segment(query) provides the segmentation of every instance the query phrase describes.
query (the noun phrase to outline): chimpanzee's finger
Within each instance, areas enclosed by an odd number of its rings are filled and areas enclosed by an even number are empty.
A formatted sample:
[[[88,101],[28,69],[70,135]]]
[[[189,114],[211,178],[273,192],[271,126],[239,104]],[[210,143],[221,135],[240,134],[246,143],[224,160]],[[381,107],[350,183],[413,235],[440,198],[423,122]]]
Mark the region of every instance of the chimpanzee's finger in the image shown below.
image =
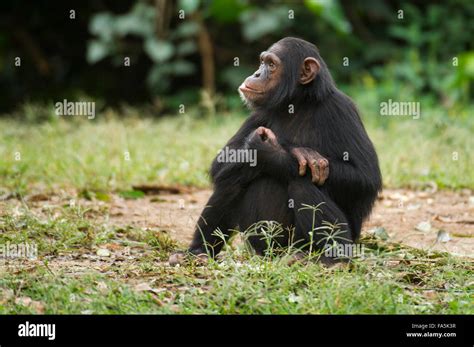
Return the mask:
[[[300,151],[296,150],[291,151],[291,153],[295,156],[298,161],[299,165],[299,174],[300,176],[304,176],[306,172],[306,169],[307,161]]]
[[[318,159],[318,164],[321,169],[323,169],[327,167],[328,166],[328,162],[327,160],[323,158],[324,159]]]
[[[262,141],[266,141],[267,139],[266,129],[267,130],[265,127],[260,127],[256,129],[256,135],[258,135]]]
[[[277,146],[278,144],[277,138],[273,131],[271,129],[265,128],[265,141],[267,141],[272,144],[272,145]]]
[[[267,128],[265,128],[265,132],[267,136],[270,140],[276,140],[276,136],[272,130]]]
[[[314,161],[316,161],[316,165],[319,178],[316,183],[321,186],[324,182],[326,178],[324,175],[324,170],[325,172],[326,167],[328,167],[328,162],[326,159],[322,158],[319,158]]]
[[[312,175],[312,182],[318,184],[320,179],[320,172],[318,164],[316,160],[312,160],[310,164],[311,171]]]
[[[265,133],[266,128],[262,126],[258,127],[256,130],[257,134],[261,135]]]

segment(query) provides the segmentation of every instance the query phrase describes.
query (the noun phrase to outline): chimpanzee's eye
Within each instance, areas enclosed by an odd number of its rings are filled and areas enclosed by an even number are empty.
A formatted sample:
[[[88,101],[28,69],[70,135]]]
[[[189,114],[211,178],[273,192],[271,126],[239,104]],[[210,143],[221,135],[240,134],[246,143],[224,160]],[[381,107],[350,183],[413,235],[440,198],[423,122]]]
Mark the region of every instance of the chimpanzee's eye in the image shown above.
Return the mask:
[[[269,65],[270,68],[273,69],[275,68],[275,64],[272,62],[270,62]]]

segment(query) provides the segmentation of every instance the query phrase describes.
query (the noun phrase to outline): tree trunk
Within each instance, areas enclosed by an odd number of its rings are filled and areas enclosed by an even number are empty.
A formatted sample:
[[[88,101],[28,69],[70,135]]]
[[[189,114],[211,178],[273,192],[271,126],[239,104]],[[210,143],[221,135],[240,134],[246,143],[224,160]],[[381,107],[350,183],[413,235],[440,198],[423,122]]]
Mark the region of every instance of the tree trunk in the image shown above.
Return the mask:
[[[198,40],[199,50],[201,58],[202,74],[202,79],[203,87],[210,95],[214,95],[215,89],[215,72],[214,51],[212,41],[209,33],[207,29],[203,20],[199,18],[199,28]]]

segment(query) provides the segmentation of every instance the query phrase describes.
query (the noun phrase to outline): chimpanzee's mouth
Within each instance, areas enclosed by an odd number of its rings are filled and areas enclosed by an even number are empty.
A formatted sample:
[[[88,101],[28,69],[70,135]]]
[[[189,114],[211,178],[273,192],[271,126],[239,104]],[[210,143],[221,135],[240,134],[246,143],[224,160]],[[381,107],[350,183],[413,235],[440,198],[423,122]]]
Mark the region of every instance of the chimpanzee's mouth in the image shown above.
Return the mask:
[[[240,91],[245,92],[249,92],[257,94],[262,94],[263,92],[250,87],[244,83],[242,83],[242,84],[239,88]]]

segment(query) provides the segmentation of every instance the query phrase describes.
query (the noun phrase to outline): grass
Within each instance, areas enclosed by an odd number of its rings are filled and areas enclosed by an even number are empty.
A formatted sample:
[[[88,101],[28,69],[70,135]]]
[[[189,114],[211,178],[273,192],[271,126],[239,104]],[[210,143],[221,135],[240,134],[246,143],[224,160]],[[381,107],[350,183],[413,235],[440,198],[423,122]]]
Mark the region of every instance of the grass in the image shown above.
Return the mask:
[[[363,239],[364,254],[348,266],[327,268],[315,262],[299,263],[289,266],[287,254],[260,257],[252,255],[241,242],[227,248],[221,260],[211,262],[206,266],[199,266],[193,261],[179,267],[169,267],[165,259],[179,246],[163,231],[128,227],[117,228],[101,221],[109,213],[105,209],[97,211],[93,221],[85,210],[75,206],[61,208],[60,213],[45,219],[28,210],[16,213],[8,206],[7,217],[0,218],[0,244],[36,243],[38,247],[38,259],[33,261],[7,260],[0,269],[0,313],[69,313],[84,314],[163,313],[248,314],[327,313],[335,314],[352,313],[441,313],[473,313],[474,268],[471,260],[451,256],[447,253],[429,252],[388,243],[369,235]],[[97,249],[109,249],[111,254],[104,256],[98,254]]]
[[[119,120],[113,111],[106,111],[93,120],[64,118],[38,124],[16,119],[0,119],[0,176],[3,188],[18,194],[27,192],[34,188],[54,190],[60,187],[71,187],[88,190],[111,191],[129,189],[132,184],[148,183],[189,185],[203,187],[210,185],[207,171],[213,157],[239,127],[245,116],[228,114],[212,117],[198,117],[186,114],[154,120],[150,118],[138,117],[138,112],[129,112],[129,117]],[[378,101],[369,92],[368,96],[360,95],[360,105],[367,129],[378,151],[385,185],[390,187],[413,186],[435,183],[440,187],[453,188],[474,187],[474,173],[472,169],[474,141],[474,120],[469,115],[469,106],[451,113],[440,108],[423,109],[423,117],[417,120],[409,118],[382,118],[375,113],[379,109],[373,110]],[[43,108],[38,109],[29,107],[24,112],[48,112]]]
[[[89,208],[71,203],[55,209],[43,203],[40,216],[23,201],[23,194],[58,192],[68,195],[68,189],[89,193],[102,194],[104,200],[111,191],[127,193],[133,184],[147,183],[209,187],[207,169],[216,152],[239,127],[246,115],[233,114],[211,117],[197,117],[194,113],[158,119],[139,116],[137,111],[130,111],[128,117],[120,119],[114,111],[105,111],[92,121],[81,119],[54,119],[48,122],[28,122],[38,112],[49,116],[50,109],[29,104],[14,118],[0,118],[0,196],[15,198],[0,205],[0,245],[30,243],[38,245],[38,260],[7,260],[0,268],[0,314],[33,313],[285,313],[438,313],[442,314],[473,313],[473,260],[454,257],[446,253],[426,252],[368,237],[364,239],[365,257],[356,259],[350,266],[330,268],[311,262],[287,266],[285,256],[266,258],[255,257],[240,245],[226,250],[222,260],[203,267],[193,263],[173,268],[166,265],[166,258],[179,246],[162,230],[143,229],[131,226],[117,227],[108,223],[109,208],[104,204]],[[418,186],[433,183],[442,188],[473,188],[474,121],[469,115],[469,107],[449,111],[427,105],[420,120],[404,118],[381,119],[377,114],[377,98],[370,91],[355,98],[361,109],[367,129],[378,150],[385,185],[391,187]],[[20,209],[8,202],[22,200]],[[453,152],[458,153],[458,159],[453,161]]]
[[[221,144],[229,134],[229,129],[237,129],[240,119],[232,119],[196,120],[186,116],[160,120],[130,118],[122,121],[115,118],[106,119],[98,122],[78,121],[58,121],[54,123],[32,124],[23,124],[17,121],[7,120],[0,121],[2,143],[0,147],[0,175],[4,180],[6,186],[21,191],[27,190],[29,185],[40,185],[46,188],[65,186],[88,189],[111,190],[129,188],[131,183],[154,182],[170,184],[177,183],[187,185],[203,186],[208,184],[207,167]],[[17,152],[21,155],[21,160],[14,160]]]
[[[63,277],[61,273],[52,274],[40,266],[32,272],[5,276],[0,281],[4,291],[10,289],[18,296],[31,298],[44,304],[44,313],[67,314],[93,313],[100,314],[150,313],[255,314],[354,314],[373,313],[396,314],[448,313],[453,314],[465,313],[472,314],[472,296],[462,284],[468,277],[459,273],[467,270],[467,266],[443,258],[445,265],[431,266],[418,266],[418,271],[425,279],[441,270],[451,275],[437,276],[420,285],[410,283],[410,276],[416,276],[417,271],[405,272],[403,266],[396,270],[388,270],[380,264],[368,265],[358,263],[350,269],[327,270],[318,265],[284,267],[275,262],[247,259],[245,263],[227,263],[210,265],[207,269],[163,269],[146,274],[158,281],[173,278],[174,286],[153,288],[148,292],[136,291],[137,286],[100,274],[88,274],[74,278]],[[35,308],[19,304],[12,300],[4,300],[0,308],[0,313],[38,313]],[[455,289],[444,290],[445,285],[452,285]]]

